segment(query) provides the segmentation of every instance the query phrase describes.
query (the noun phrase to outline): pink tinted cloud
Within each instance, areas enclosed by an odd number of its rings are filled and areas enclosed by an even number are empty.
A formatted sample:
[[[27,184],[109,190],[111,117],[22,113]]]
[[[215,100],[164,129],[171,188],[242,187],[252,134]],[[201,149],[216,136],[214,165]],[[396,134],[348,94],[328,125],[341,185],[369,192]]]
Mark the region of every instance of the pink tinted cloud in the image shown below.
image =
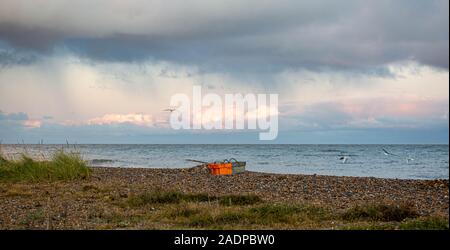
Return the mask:
[[[424,118],[433,118],[440,117],[448,113],[448,101],[436,100],[414,97],[403,97],[398,99],[386,98],[377,98],[366,100],[352,100],[352,99],[340,102],[336,104],[345,113],[353,117],[386,117],[409,118],[415,118],[419,119]]]
[[[100,117],[93,118],[88,120],[87,123],[89,125],[105,125],[116,124],[127,123],[136,125],[141,126],[145,126],[150,127],[154,124],[152,116],[147,114],[136,113],[133,113],[129,114],[106,114]]]
[[[426,125],[448,121],[448,116],[449,110],[448,105],[448,101],[423,98],[409,97],[395,98],[381,98],[361,99],[355,98],[332,102],[323,102],[310,105],[297,105],[290,103],[281,107],[282,116],[294,127],[323,127],[346,128],[369,128],[392,127],[420,127]]]
[[[40,120],[26,120],[23,122],[23,126],[26,128],[37,128],[41,127],[42,123]]]

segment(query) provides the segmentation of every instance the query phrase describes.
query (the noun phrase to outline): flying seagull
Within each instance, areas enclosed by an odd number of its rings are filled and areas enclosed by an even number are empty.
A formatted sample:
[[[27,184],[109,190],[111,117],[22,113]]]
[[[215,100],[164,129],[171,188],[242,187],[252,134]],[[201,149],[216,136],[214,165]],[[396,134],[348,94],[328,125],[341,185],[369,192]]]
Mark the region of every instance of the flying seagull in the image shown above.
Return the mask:
[[[342,161],[342,163],[344,163],[345,164],[348,160],[350,157],[348,156],[342,156],[338,159]]]
[[[382,148],[383,152],[386,156],[390,155],[398,157],[402,157],[402,156],[394,154],[389,152],[383,148],[383,150]],[[407,163],[409,163],[415,160],[415,159],[411,157],[407,157],[406,160]]]
[[[385,155],[387,155],[400,156],[395,154],[394,154],[387,151],[386,149],[382,148],[383,151]]]

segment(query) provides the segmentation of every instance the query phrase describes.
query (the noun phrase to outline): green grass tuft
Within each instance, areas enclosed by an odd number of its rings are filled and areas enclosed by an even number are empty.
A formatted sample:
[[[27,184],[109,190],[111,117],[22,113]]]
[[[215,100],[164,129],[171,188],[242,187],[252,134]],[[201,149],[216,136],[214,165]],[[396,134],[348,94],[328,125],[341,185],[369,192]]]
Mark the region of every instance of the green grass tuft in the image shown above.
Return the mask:
[[[73,153],[67,153],[63,151],[57,151],[51,158],[50,160],[40,161],[35,160],[26,154],[22,154],[18,159],[8,159],[4,156],[0,154],[0,182],[37,182],[46,181],[67,180],[84,179],[90,177],[91,170],[79,154]]]
[[[233,225],[265,225],[288,224],[296,223],[304,221],[320,221],[330,219],[332,216],[328,210],[318,207],[295,204],[296,205],[284,204],[265,204],[243,209],[245,208],[226,210],[222,210],[217,214],[219,210],[215,210],[216,214],[206,211],[194,213],[188,213],[186,217],[189,219],[188,226],[197,227],[219,227]]]
[[[221,196],[219,199],[219,204],[229,206],[234,205],[253,205],[262,202],[262,200],[259,196],[251,194],[247,195],[231,195]]]
[[[427,218],[408,220],[402,223],[399,228],[405,230],[448,230],[449,228],[449,223],[448,219],[444,218],[430,217],[432,218]]]
[[[267,204],[261,206],[250,208],[248,212],[254,217],[260,220],[272,222],[288,222],[293,219],[300,220],[315,220],[313,221],[321,220],[325,220],[331,218],[332,214],[325,208],[308,205],[303,205],[297,204],[293,205],[287,204]]]
[[[190,217],[190,220],[188,224],[189,226],[198,227],[208,227],[213,226],[218,227],[216,226],[230,225],[244,223],[248,220],[248,214],[240,212],[224,212],[216,216],[210,215],[212,214],[197,214]]]
[[[356,206],[346,211],[342,216],[343,219],[350,221],[357,220],[366,219],[374,221],[402,221],[408,218],[414,218],[418,216],[417,212],[410,205],[404,204],[397,205],[377,204],[370,204],[372,205],[360,206]]]

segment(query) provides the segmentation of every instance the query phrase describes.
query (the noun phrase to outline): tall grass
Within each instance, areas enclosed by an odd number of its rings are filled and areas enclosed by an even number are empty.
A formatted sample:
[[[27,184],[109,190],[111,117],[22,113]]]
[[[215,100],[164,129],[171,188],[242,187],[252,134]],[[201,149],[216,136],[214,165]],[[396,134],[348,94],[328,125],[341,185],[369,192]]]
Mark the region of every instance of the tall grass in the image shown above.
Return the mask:
[[[44,160],[40,161],[36,160],[24,153],[20,155],[17,159],[7,157],[0,152],[0,182],[35,182],[46,181],[67,180],[84,179],[90,177],[91,170],[79,154],[75,153],[68,153],[61,150],[54,153],[49,160]]]

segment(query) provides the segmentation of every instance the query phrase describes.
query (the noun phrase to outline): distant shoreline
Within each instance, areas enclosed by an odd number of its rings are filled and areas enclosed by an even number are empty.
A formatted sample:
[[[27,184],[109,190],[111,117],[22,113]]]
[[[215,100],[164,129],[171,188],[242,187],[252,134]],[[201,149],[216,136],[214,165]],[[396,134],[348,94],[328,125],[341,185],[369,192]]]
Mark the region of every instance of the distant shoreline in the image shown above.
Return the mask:
[[[449,178],[422,179],[416,179],[410,178],[412,179],[402,178],[386,178],[371,176],[358,176],[330,175],[320,174],[286,173],[265,172],[257,171],[248,171],[247,169],[246,173],[253,174],[259,174],[276,175],[299,176],[310,176],[331,177],[354,178],[369,178],[389,180],[394,180],[417,181],[449,181]],[[157,170],[161,170],[163,171],[167,169],[176,170],[182,170],[191,169],[199,166],[173,167],[175,168],[165,167],[143,167],[121,166],[115,167],[95,165],[91,165],[91,168],[98,168],[103,169],[101,168],[110,169],[138,169],[145,170],[150,169]]]

